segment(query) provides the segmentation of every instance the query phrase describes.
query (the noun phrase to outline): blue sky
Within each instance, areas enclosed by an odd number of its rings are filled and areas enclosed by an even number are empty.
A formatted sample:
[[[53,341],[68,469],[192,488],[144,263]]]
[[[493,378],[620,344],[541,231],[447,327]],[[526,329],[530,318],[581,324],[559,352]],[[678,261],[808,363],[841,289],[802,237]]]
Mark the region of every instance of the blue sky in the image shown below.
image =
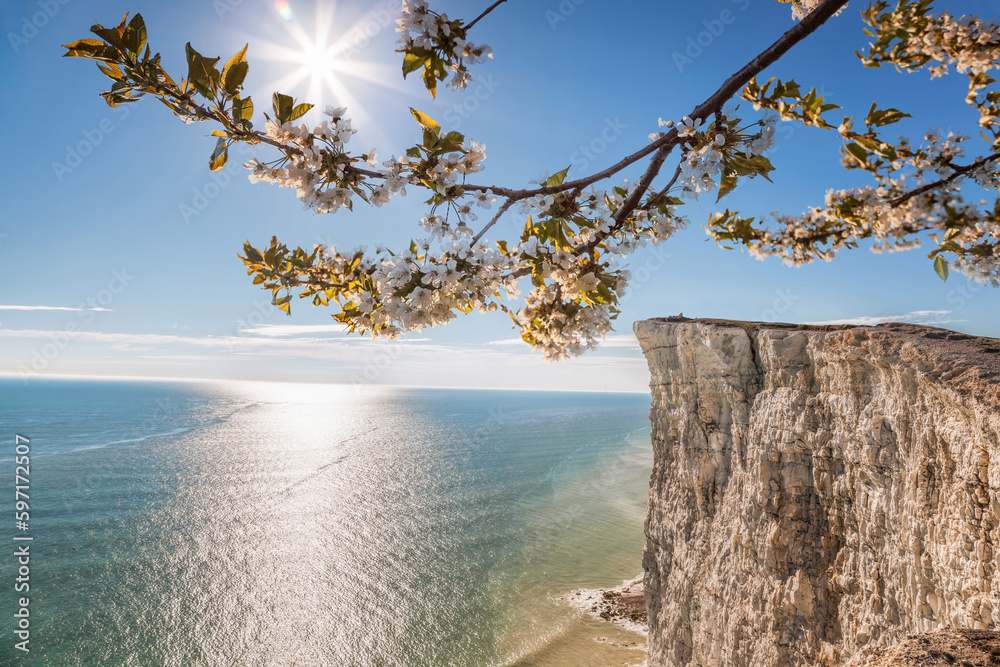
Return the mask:
[[[645,391],[647,368],[630,332],[633,320],[683,313],[688,316],[810,322],[863,318],[906,319],[988,336],[1000,336],[1000,293],[953,275],[946,284],[934,275],[925,249],[879,256],[861,248],[828,262],[795,269],[713,246],[701,228],[710,212],[727,206],[749,215],[798,211],[821,202],[826,188],[858,184],[857,176],[840,168],[836,136],[790,124],[779,125],[772,184],[759,180],[740,187],[717,209],[708,197],[688,209],[691,227],[668,242],[631,258],[634,281],[614,334],[602,349],[571,362],[549,365],[524,347],[504,314],[475,315],[386,344],[343,334],[333,324],[329,310],[294,302],[290,318],[268,305],[269,297],[252,285],[236,255],[247,238],[259,246],[275,235],[291,245],[407,245],[424,208],[414,195],[384,208],[317,216],[304,210],[291,191],[249,183],[236,150],[227,169],[213,175],[206,166],[214,143],[207,124],[183,125],[155,100],[110,110],[96,94],[106,82],[90,61],[62,58],[59,45],[86,36],[93,20],[114,25],[126,11],[144,14],[152,48],[161,52],[168,70],[183,74],[183,44],[190,40],[203,54],[228,56],[250,42],[248,88],[261,113],[275,88],[310,103],[346,105],[358,132],[350,145],[362,153],[375,146],[382,157],[401,153],[418,135],[410,105],[487,145],[487,168],[476,181],[516,186],[572,163],[571,177],[603,168],[645,144],[659,117],[679,119],[792,24],[789,7],[770,0],[671,3],[631,0],[510,0],[474,28],[470,39],[494,46],[496,58],[473,68],[474,82],[463,94],[442,90],[433,101],[415,78],[403,82],[394,50],[396,1],[317,3],[289,0],[294,19],[289,23],[265,0],[90,2],[35,0],[3,4],[0,86],[4,103],[4,205],[0,225],[3,291],[0,295],[0,371],[15,374],[179,377],[480,387]],[[852,53],[865,45],[857,2],[765,73],[817,87],[848,114],[862,117],[873,99],[914,114],[896,127],[915,138],[931,126],[975,133],[974,114],[961,103],[965,79],[864,69]],[[323,57],[335,86],[314,84],[293,59],[324,36],[340,55]],[[487,2],[431,2],[454,17],[473,18]],[[1000,14],[1000,2],[950,3],[956,13]],[[523,218],[510,214],[497,227],[508,234],[523,226]]]

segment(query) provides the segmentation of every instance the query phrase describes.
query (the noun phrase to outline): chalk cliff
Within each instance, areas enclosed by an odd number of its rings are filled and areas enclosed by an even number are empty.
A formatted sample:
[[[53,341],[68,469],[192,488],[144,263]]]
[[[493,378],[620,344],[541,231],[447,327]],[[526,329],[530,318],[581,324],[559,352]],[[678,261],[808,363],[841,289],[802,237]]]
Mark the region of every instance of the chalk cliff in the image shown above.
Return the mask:
[[[671,318],[637,322],[634,328],[651,370],[654,461],[647,518],[644,562],[651,665],[788,667],[843,664],[864,646],[892,646],[905,636],[947,626],[977,630],[1000,630],[1000,341],[907,324],[848,327],[821,327]]]

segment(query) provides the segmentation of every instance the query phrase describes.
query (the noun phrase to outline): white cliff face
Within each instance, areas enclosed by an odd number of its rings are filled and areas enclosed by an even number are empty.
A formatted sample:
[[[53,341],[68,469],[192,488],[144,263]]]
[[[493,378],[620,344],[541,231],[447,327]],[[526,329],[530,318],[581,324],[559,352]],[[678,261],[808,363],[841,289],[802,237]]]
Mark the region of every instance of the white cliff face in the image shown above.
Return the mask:
[[[893,645],[905,635],[944,627],[1000,630],[1000,341],[903,324],[868,327],[801,327],[702,320],[680,321],[649,320],[634,326],[651,371],[654,462],[647,519],[644,562],[651,665],[758,666],[840,665],[866,645]]]

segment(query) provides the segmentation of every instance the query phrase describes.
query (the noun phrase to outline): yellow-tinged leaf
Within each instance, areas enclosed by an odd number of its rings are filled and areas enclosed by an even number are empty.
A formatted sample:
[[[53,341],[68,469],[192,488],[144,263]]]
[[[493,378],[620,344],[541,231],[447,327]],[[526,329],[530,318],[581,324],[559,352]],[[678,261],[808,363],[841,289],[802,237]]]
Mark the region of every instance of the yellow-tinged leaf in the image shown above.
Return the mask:
[[[228,146],[225,139],[220,137],[217,141],[216,147],[210,158],[210,170],[217,171],[224,167],[228,158]]]
[[[557,173],[551,176],[545,181],[544,185],[547,187],[562,185],[568,172],[570,168],[568,165],[568,167]]]
[[[404,78],[410,73],[418,69],[423,66],[426,60],[426,56],[419,56],[408,51],[404,56],[402,71],[403,71]]]
[[[105,43],[104,41],[90,38],[85,38],[83,39],[79,39],[69,44],[60,45],[64,48],[85,50],[89,47],[103,47]]]
[[[224,70],[227,70],[232,67],[238,64],[247,62],[246,53],[248,46],[249,45],[245,45],[241,50],[229,58],[225,66]]]
[[[939,254],[935,259],[933,264],[935,272],[943,281],[947,281],[949,274],[949,263]]]
[[[124,80],[125,75],[117,64],[111,63],[105,65],[100,62],[96,62],[98,67],[106,76],[116,81]],[[153,92],[148,90],[145,92]]]
[[[439,124],[428,115],[411,107],[410,109],[411,113],[420,125],[426,130],[436,134],[440,132],[441,128]]]
[[[97,55],[107,48],[104,41],[87,38],[74,41],[69,44],[61,45],[68,50],[62,57],[78,57],[108,60],[111,60]]]
[[[433,98],[436,98],[436,88],[437,78],[435,75],[434,70],[429,63],[425,67],[423,75],[424,85],[431,94]]]
[[[719,189],[719,193],[717,198],[717,202],[735,188],[738,181],[738,176],[733,175],[722,176]]]

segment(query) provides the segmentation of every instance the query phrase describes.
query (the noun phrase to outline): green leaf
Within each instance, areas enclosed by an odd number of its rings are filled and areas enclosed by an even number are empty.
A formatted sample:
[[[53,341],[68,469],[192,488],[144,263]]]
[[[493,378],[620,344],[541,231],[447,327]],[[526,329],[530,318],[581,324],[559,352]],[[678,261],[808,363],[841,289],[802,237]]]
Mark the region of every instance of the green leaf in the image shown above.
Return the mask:
[[[717,202],[720,200],[735,188],[738,181],[738,177],[734,175],[722,176],[721,180]]]
[[[249,242],[244,244],[244,251],[246,255],[247,260],[253,263],[259,263],[263,261],[263,257],[261,253],[256,249],[249,245]]]
[[[125,79],[125,75],[117,64],[113,63],[107,66],[98,62],[97,65],[100,70],[108,77],[115,81],[121,81]]]
[[[315,105],[311,104],[303,103],[295,106],[294,107],[291,113],[289,120],[295,120],[299,118],[309,111]]]
[[[562,185],[569,170],[571,166],[569,166],[558,173],[552,175],[546,180],[544,185],[547,187]]]
[[[876,124],[876,126],[882,126],[895,123],[904,118],[912,117],[910,114],[902,112],[891,107],[890,109],[884,110],[880,118]]]
[[[122,40],[131,55],[137,56],[146,45],[147,37],[147,32],[142,15],[137,13],[128,24],[122,36]]]
[[[446,153],[460,150],[464,142],[464,135],[455,131],[450,131],[438,140],[437,144],[440,150]]]
[[[935,272],[943,281],[947,281],[949,274],[949,263],[939,254],[935,259],[933,264]]]
[[[521,241],[523,242],[528,240],[532,236],[534,226],[531,215],[529,215],[522,233]]]
[[[225,166],[228,156],[228,145],[226,139],[220,137],[217,141],[215,149],[210,158],[209,166],[212,171],[217,171],[221,169]]]
[[[534,265],[532,270],[531,277],[531,281],[534,287],[540,288],[545,286],[545,282],[540,267]]]
[[[880,110],[876,110],[876,104],[874,101],[866,119],[866,124],[871,127],[879,127],[897,122],[902,119],[911,116],[894,108]]]
[[[859,144],[870,151],[874,152],[879,150],[881,146],[880,142],[868,137],[860,136],[855,139]]]
[[[432,65],[430,59],[425,65],[423,75],[423,79],[426,89],[431,93],[433,98],[436,98],[436,88],[437,78],[435,75],[434,69]]]
[[[95,39],[86,38],[77,40],[68,44],[61,45],[62,47],[68,49],[67,53],[63,54],[63,57],[79,57],[92,58],[96,52],[104,49],[105,42]]]
[[[767,175],[775,170],[770,161],[762,155],[755,155],[749,158],[746,158],[740,155],[734,155],[728,161],[727,166],[731,168],[733,172],[730,176],[748,176],[752,178],[758,175],[762,176],[770,181],[772,179]]]
[[[234,119],[239,120],[249,121],[252,119],[254,108],[251,98],[248,97],[244,99],[237,97],[233,101],[232,115]]]
[[[748,246],[759,236],[759,231],[753,228],[754,218],[740,218],[737,212],[732,212],[727,209],[724,213],[714,215],[710,217],[707,228],[718,244],[721,241],[738,241]]]
[[[411,113],[417,121],[424,129],[434,133],[435,135],[439,133],[441,129],[440,125],[429,116],[426,114],[411,107],[410,109]]]
[[[221,58],[205,58],[192,47],[189,41],[185,46],[185,50],[188,67],[188,84],[205,97],[213,97],[215,85],[219,82],[220,75],[215,66]]]
[[[237,94],[248,72],[249,66],[247,62],[246,55],[248,45],[245,45],[240,51],[232,56],[227,62],[222,73],[222,79],[223,87],[230,96]]]
[[[275,92],[272,97],[272,104],[276,119],[279,124],[283,124],[290,120],[293,110],[294,100],[289,96]]]
[[[426,60],[426,56],[407,51],[404,56],[402,70],[404,78],[409,74],[421,68],[424,64]]]
[[[616,297],[605,284],[601,283],[595,288],[602,298],[598,301],[605,304],[614,303],[618,302]]]
[[[867,162],[868,152],[856,143],[851,142],[844,147],[849,153],[863,164]]]
[[[105,28],[99,24],[92,26],[90,31],[120,51],[128,51],[122,39],[122,36],[125,30],[127,13],[121,23],[114,28]]]

